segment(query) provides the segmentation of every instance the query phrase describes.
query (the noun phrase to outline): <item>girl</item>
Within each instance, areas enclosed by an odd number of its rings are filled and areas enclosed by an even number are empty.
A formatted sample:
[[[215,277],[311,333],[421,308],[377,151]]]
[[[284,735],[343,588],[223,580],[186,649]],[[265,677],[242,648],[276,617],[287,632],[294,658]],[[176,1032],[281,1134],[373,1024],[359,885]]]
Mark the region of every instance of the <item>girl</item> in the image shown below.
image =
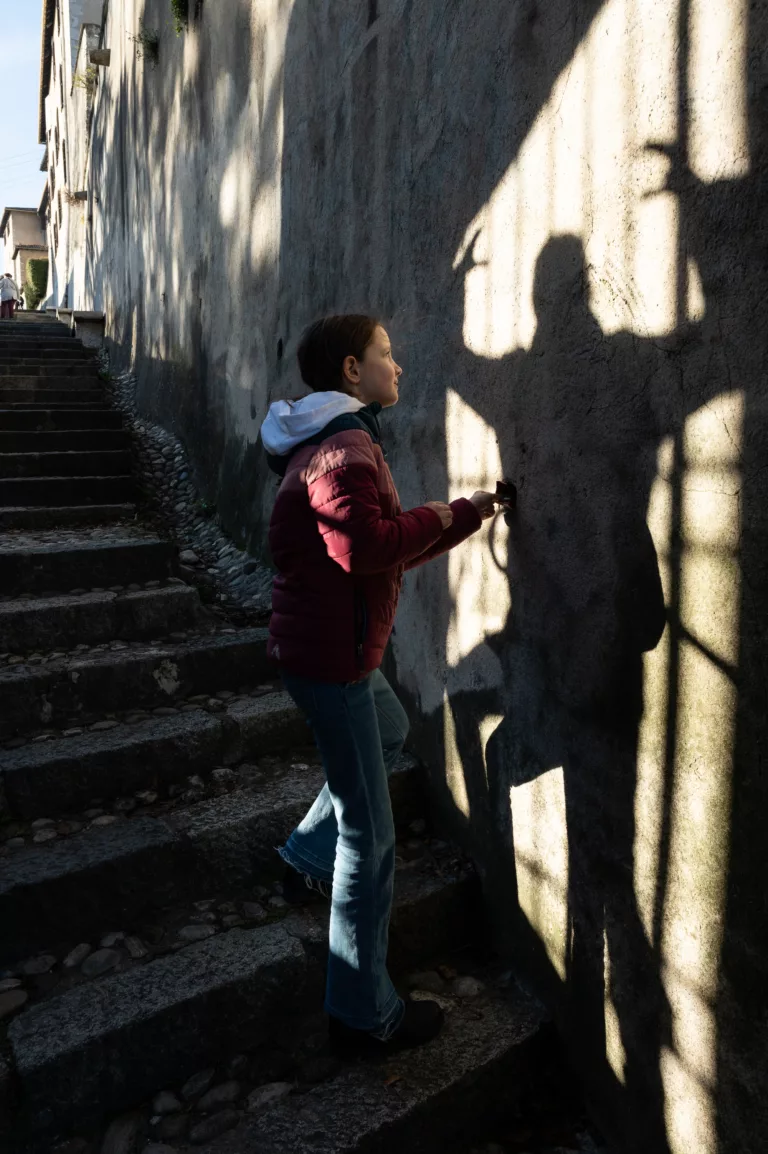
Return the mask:
[[[310,326],[297,349],[300,373],[312,393],[300,400],[274,402],[260,431],[270,465],[283,478],[271,519],[269,539],[276,570],[268,652],[279,664],[285,687],[310,722],[328,779],[312,808],[279,851],[287,866],[285,888],[290,897],[302,874],[307,887],[331,899],[330,942],[326,1000],[332,1049],[340,1056],[383,1056],[394,1050],[428,1041],[442,1028],[442,1010],[434,1001],[403,1002],[385,968],[395,860],[395,835],[387,777],[406,739],[409,720],[379,668],[392,629],[403,572],[442,554],[472,535],[494,512],[494,496],[483,491],[449,505],[435,500],[403,513],[381,446],[378,413],[398,402],[401,369],[393,359],[388,334],[375,318],[358,315],[329,316]]]

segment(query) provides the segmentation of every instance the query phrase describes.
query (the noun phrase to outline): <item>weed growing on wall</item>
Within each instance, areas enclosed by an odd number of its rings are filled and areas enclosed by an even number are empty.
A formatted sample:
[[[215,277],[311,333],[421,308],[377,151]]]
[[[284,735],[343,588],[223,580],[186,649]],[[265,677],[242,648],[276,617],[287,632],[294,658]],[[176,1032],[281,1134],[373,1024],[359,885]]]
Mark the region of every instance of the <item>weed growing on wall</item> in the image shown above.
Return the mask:
[[[189,0],[171,0],[171,8],[174,26],[177,35],[181,35],[186,29],[188,25],[189,13]]]
[[[74,77],[74,85],[85,90],[91,95],[96,88],[98,77],[98,68],[94,65],[89,65],[84,72],[77,72]]]
[[[159,54],[159,32],[155,29],[150,29],[141,21],[139,33],[135,35],[129,34],[129,39],[134,43],[137,58],[147,60],[152,68],[156,65]]]

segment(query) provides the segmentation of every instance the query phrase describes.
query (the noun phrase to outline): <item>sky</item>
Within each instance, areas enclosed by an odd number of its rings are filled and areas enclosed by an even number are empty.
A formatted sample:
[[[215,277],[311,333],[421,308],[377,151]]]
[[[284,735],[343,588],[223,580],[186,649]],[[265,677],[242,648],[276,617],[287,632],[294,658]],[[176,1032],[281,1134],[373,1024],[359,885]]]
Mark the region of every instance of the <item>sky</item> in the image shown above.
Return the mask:
[[[0,118],[0,214],[5,207],[38,207],[44,186],[45,174],[39,171],[44,149],[38,142],[38,113],[42,0],[0,0],[0,55],[3,67],[3,109]],[[0,241],[0,270],[4,271],[5,248]]]

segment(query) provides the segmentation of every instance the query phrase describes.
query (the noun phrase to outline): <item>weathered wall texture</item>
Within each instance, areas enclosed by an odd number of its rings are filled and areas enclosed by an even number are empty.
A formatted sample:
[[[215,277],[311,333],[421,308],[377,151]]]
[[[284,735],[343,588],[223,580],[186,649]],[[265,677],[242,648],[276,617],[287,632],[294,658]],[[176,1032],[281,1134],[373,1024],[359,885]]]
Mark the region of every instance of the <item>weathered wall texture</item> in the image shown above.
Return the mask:
[[[208,2],[184,39],[175,40],[160,0],[112,0],[105,38],[114,62],[97,101],[92,177],[97,195],[86,304],[106,305],[115,354],[139,368],[142,405],[184,437],[226,525],[259,551],[273,496],[256,437],[269,400],[299,391],[293,353],[303,325],[322,311],[372,309],[384,317],[405,370],[401,405],[384,421],[404,504],[467,493],[506,474],[519,484],[519,513],[510,528],[498,521],[461,551],[409,577],[392,650],[392,670],[410,706],[444,817],[479,861],[500,945],[528,969],[557,1012],[599,1117],[622,1151],[761,1151],[766,1130],[766,860],[765,687],[768,220],[768,4],[763,0],[566,0],[468,3],[464,0],[229,0],[225,14]],[[158,68],[136,59],[125,32],[140,21],[162,29]]]

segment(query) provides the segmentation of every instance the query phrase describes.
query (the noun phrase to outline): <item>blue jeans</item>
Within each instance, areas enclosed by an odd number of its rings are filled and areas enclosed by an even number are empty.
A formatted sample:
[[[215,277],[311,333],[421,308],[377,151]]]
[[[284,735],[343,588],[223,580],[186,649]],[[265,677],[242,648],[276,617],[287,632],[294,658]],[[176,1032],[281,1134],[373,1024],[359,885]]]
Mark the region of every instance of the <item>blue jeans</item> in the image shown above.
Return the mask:
[[[325,1006],[328,1013],[351,1027],[386,1039],[399,1024],[405,1009],[387,972],[386,961],[395,864],[395,832],[387,778],[407,736],[409,725],[404,710],[382,673],[378,669],[357,683],[332,683],[312,680],[282,671],[284,685],[311,725],[323,763],[327,781],[313,805],[279,852],[286,862],[301,873],[332,884],[329,955]]]

